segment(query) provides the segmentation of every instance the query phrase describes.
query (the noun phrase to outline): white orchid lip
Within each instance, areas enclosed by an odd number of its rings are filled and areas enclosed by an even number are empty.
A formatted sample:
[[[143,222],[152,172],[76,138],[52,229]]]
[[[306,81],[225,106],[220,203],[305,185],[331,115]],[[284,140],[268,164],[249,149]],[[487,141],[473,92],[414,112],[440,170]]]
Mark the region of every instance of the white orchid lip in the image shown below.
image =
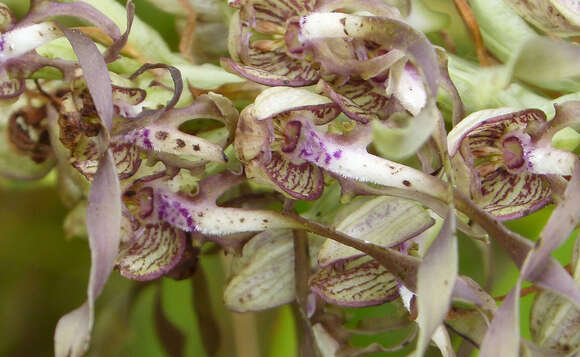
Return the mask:
[[[62,36],[63,35],[54,22],[42,22],[44,23],[35,24],[28,26],[14,29],[1,35],[0,40],[0,63],[2,63],[22,55],[49,42]]]
[[[299,38],[300,42],[304,43],[321,38],[345,38],[349,36],[345,32],[345,23],[347,18],[355,20],[359,17],[340,13],[313,13],[308,15],[307,15],[300,18],[300,29]]]
[[[539,147],[528,152],[526,156],[528,162],[528,166],[531,171],[538,174],[552,174],[565,176],[572,175],[575,162],[577,159],[577,155],[568,151],[558,150],[550,147],[550,148]]]
[[[256,98],[253,109],[253,115],[259,120],[263,120],[271,118],[275,116],[291,110],[308,109],[319,107],[334,106],[333,102],[326,97],[303,89],[279,86],[270,88]]]

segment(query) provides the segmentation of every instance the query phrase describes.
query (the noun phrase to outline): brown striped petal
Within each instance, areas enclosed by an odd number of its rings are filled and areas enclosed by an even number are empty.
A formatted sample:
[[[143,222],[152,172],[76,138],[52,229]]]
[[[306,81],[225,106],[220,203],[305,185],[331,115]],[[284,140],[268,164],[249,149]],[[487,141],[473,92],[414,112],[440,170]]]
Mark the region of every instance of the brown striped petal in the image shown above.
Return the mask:
[[[14,149],[19,153],[27,156],[36,163],[41,163],[47,160],[52,159],[54,155],[50,143],[47,125],[46,124],[46,107],[39,107],[27,106],[11,114],[7,123],[7,132],[8,140]]]
[[[133,145],[125,143],[111,142],[110,147],[116,168],[120,179],[126,179],[134,175],[141,166],[142,160],[139,155],[139,150]],[[75,154],[72,156],[73,160],[71,163],[80,173],[91,181],[97,169],[99,155],[95,140],[89,139],[81,140],[77,148],[75,148]]]
[[[389,100],[384,89],[377,88],[368,81],[360,80],[351,80],[343,84],[332,84],[325,81],[321,81],[322,90],[338,105],[345,115],[352,119],[362,123],[366,123],[375,119],[386,119],[388,115],[386,108]]]
[[[357,307],[377,305],[391,300],[398,296],[398,283],[394,276],[390,273],[381,265],[370,257],[365,256],[347,261],[341,264],[337,264],[324,268],[313,276],[310,280],[310,285],[313,291],[326,301],[336,305]]]
[[[543,175],[539,175],[526,172],[516,175],[510,174],[504,168],[500,168],[483,178],[482,177],[480,190],[476,194],[475,201],[488,212],[502,220],[509,220],[525,216],[543,207],[552,201],[552,191],[549,182]]]
[[[136,237],[127,248],[121,251],[117,259],[116,265],[122,275],[130,279],[139,280],[150,280],[155,279],[163,275],[169,271],[179,262],[184,251],[186,242],[184,233],[180,230],[170,226],[169,224],[161,222],[162,223],[148,224],[136,232]]]
[[[112,152],[115,163],[116,168],[120,179],[126,179],[134,175],[140,167],[142,160],[139,155],[139,151],[133,145],[123,144],[112,144],[110,148]]]
[[[300,164],[296,164],[286,158],[278,152],[273,152],[271,159],[268,163],[263,164],[256,160],[253,161],[246,166],[246,173],[249,179],[253,179],[266,184],[294,198],[304,200],[314,200],[320,197],[324,188],[324,179],[322,170],[315,165],[308,162],[304,162]]]
[[[269,86],[283,86],[298,87],[311,85],[316,83],[319,78],[317,71],[308,63],[293,59],[283,54],[265,52],[258,55],[249,62],[253,64],[243,64],[237,63],[230,59],[222,59],[221,64],[225,69],[238,74],[252,81]]]
[[[9,102],[13,100],[18,98],[25,90],[25,83],[23,78],[19,78],[9,79],[8,78],[0,80],[0,100],[5,100]]]
[[[242,0],[229,0],[228,3],[231,7],[241,8],[242,14],[246,15],[245,20],[263,21],[278,24],[284,24],[286,19],[293,16],[307,13],[312,11],[316,2],[315,0],[303,0],[299,1],[293,0],[252,0],[248,1]]]

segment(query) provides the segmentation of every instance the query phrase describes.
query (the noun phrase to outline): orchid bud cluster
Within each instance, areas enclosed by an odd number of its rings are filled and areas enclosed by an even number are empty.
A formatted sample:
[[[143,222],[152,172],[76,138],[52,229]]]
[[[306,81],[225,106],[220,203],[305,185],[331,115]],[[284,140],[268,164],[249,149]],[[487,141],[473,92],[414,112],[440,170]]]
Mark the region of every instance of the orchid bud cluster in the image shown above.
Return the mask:
[[[573,277],[550,254],[574,231],[580,220],[580,161],[577,152],[580,109],[577,60],[578,46],[570,41],[534,34],[508,58],[495,54],[503,62],[484,69],[455,56],[441,13],[429,9],[421,1],[345,0],[229,0],[229,11],[216,1],[150,2],[177,16],[181,33],[180,54],[173,53],[153,29],[135,16],[135,5],[129,0],[123,10],[114,0],[65,2],[38,0],[18,22],[7,5],[0,4],[0,99],[11,103],[0,113],[0,175],[17,180],[41,179],[54,170],[62,201],[72,209],[65,226],[68,233],[88,236],[92,265],[85,303],[59,320],[55,334],[56,356],[81,356],[89,349],[96,300],[114,268],[125,278],[141,281],[190,278],[208,245],[232,254],[230,277],[223,289],[224,306],[236,312],[259,311],[297,302],[297,318],[304,328],[300,349],[304,355],[338,356],[397,351],[414,341],[414,354],[423,355],[432,341],[445,356],[453,356],[453,342],[460,339],[485,356],[517,356],[520,352],[541,355],[571,355],[580,348],[580,331],[571,319],[562,319],[564,309],[578,315],[580,300],[577,251],[572,265]],[[521,275],[501,306],[475,281],[459,271],[458,233],[486,247],[492,240],[501,246],[520,271]],[[569,1],[505,1],[514,8],[512,21],[523,21],[519,15],[542,31],[564,37],[577,35],[577,6]],[[536,245],[500,223],[529,215],[553,203],[555,208]],[[541,290],[532,309],[532,342],[519,337],[519,293],[525,279]],[[381,316],[365,328],[349,329],[349,309],[389,303],[398,311],[397,316]],[[399,328],[411,332],[391,348],[377,343],[364,347],[350,345],[350,336]],[[562,67],[551,78],[545,58],[533,65],[526,56],[537,55],[539,43],[555,50]],[[473,0],[472,8],[482,27],[488,26],[490,6]],[[221,58],[221,66],[191,62],[215,59],[224,50],[226,21],[230,23],[227,42],[230,58]],[[526,82],[564,95],[554,101],[527,88]],[[72,28],[58,23],[59,15],[93,26]],[[503,43],[490,31],[483,33],[489,47]],[[120,30],[118,14],[124,14],[125,31]],[[436,31],[449,41],[436,44]],[[551,329],[560,323],[571,328]]]

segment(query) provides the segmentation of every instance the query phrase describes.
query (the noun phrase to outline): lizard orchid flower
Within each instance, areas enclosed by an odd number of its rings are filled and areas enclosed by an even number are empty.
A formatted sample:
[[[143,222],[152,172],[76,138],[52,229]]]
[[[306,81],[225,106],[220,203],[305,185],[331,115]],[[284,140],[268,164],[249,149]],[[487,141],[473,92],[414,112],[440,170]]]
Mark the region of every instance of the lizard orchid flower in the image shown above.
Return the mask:
[[[543,140],[547,134],[553,135],[553,126],[560,121],[547,122],[545,113],[536,109],[529,109],[518,111],[508,108],[479,111],[468,116],[449,133],[448,140],[449,151],[455,168],[458,187],[466,187],[475,203],[501,220],[515,219],[533,212],[552,202],[556,178],[571,175],[576,157],[573,153],[556,149],[551,146],[551,139]]]
[[[185,248],[185,232],[160,219],[153,203],[153,191],[150,182],[163,181],[158,184],[171,192],[170,185],[181,185],[179,189],[191,188],[193,181],[185,185],[175,177],[181,168],[195,172],[209,162],[225,163],[222,145],[178,130],[184,122],[210,118],[224,122],[226,127],[234,125],[238,113],[223,96],[211,93],[199,97],[192,105],[167,111],[156,121],[142,128],[132,129],[125,134],[112,135],[109,145],[120,184],[124,205],[121,232],[121,248],[116,263],[122,275],[132,279],[147,280],[157,278],[170,270],[178,263]],[[59,133],[58,137],[70,156],[67,160],[88,180],[93,180],[98,164],[99,155],[97,137],[99,126],[91,126],[92,118],[96,114],[93,102],[84,90],[74,97],[72,92],[66,92],[60,99]],[[141,111],[146,100],[145,90],[113,86],[113,102],[121,123],[126,113]],[[143,157],[148,160],[149,165],[143,165]]]
[[[331,133],[328,125],[318,125],[329,121],[337,116],[336,105],[326,97],[314,94],[304,89],[277,87],[265,91],[257,97],[255,103],[249,106],[242,112],[239,120],[234,144],[240,159],[245,163],[246,173],[249,178],[271,186],[283,193],[295,198],[312,200],[320,196],[323,186],[323,171],[348,179],[424,193],[439,200],[446,201],[448,196],[446,184],[435,177],[423,173],[415,169],[368,153],[366,147],[372,142],[372,134],[369,127],[358,124],[358,128],[351,128],[340,134]]]

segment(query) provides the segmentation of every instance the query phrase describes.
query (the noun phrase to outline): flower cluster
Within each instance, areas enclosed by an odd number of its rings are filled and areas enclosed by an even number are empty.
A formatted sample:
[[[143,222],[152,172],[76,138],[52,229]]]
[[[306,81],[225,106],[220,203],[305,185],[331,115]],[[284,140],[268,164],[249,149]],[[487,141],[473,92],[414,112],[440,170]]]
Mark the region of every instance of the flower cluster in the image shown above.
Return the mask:
[[[532,311],[546,320],[533,319],[534,342],[522,340],[521,350],[543,353],[566,353],[577,350],[579,329],[555,335],[547,326],[561,322],[562,314],[545,306],[555,304],[565,310],[580,305],[577,253],[573,264],[574,278],[549,254],[567,239],[580,221],[580,161],[576,152],[580,113],[577,57],[578,45],[533,33],[507,57],[501,31],[486,31],[484,38],[502,63],[484,69],[458,58],[444,16],[418,1],[348,0],[229,0],[232,14],[215,3],[150,1],[177,16],[182,32],[180,54],[172,53],[157,33],[135,16],[131,0],[123,10],[115,1],[34,1],[28,13],[18,22],[8,7],[0,4],[0,99],[12,102],[1,114],[0,174],[11,179],[41,179],[54,169],[61,198],[72,209],[65,225],[68,234],[88,235],[92,264],[85,304],[61,318],[55,331],[56,356],[81,356],[88,348],[94,320],[94,304],[114,268],[127,279],[147,281],[164,277],[190,279],[206,243],[233,255],[223,303],[235,312],[260,311],[296,301],[298,317],[305,329],[302,344],[304,355],[356,355],[400,349],[416,338],[415,353],[422,356],[432,340],[445,356],[452,354],[454,334],[481,349],[482,356],[516,356],[520,348],[519,329],[515,332],[520,284],[527,279],[543,290]],[[479,284],[459,270],[458,231],[487,247],[491,238],[504,249],[522,273],[500,309]],[[577,34],[577,10],[569,1],[506,2],[541,31],[565,37]],[[500,223],[527,216],[552,203],[556,206],[536,245]],[[349,315],[340,308],[365,307],[391,303],[399,313],[370,324],[374,328],[347,329]],[[402,328],[412,332],[391,349],[376,343],[362,348],[349,345],[352,334],[378,332],[383,329]],[[494,4],[478,1],[458,6],[469,25],[475,24],[473,11],[485,30]],[[554,51],[562,68],[554,71],[542,56],[535,64],[529,61],[541,44]],[[228,47],[230,58],[221,58],[221,67],[209,63],[197,65],[192,60],[212,60],[223,51],[225,20],[229,21]],[[553,101],[528,89],[526,82],[539,88],[569,94]],[[58,15],[93,27],[70,28],[58,23]],[[117,22],[120,12],[127,17],[124,33]],[[512,11],[514,24],[528,26]],[[478,44],[479,27],[470,27]],[[485,60],[486,48],[476,48]]]

